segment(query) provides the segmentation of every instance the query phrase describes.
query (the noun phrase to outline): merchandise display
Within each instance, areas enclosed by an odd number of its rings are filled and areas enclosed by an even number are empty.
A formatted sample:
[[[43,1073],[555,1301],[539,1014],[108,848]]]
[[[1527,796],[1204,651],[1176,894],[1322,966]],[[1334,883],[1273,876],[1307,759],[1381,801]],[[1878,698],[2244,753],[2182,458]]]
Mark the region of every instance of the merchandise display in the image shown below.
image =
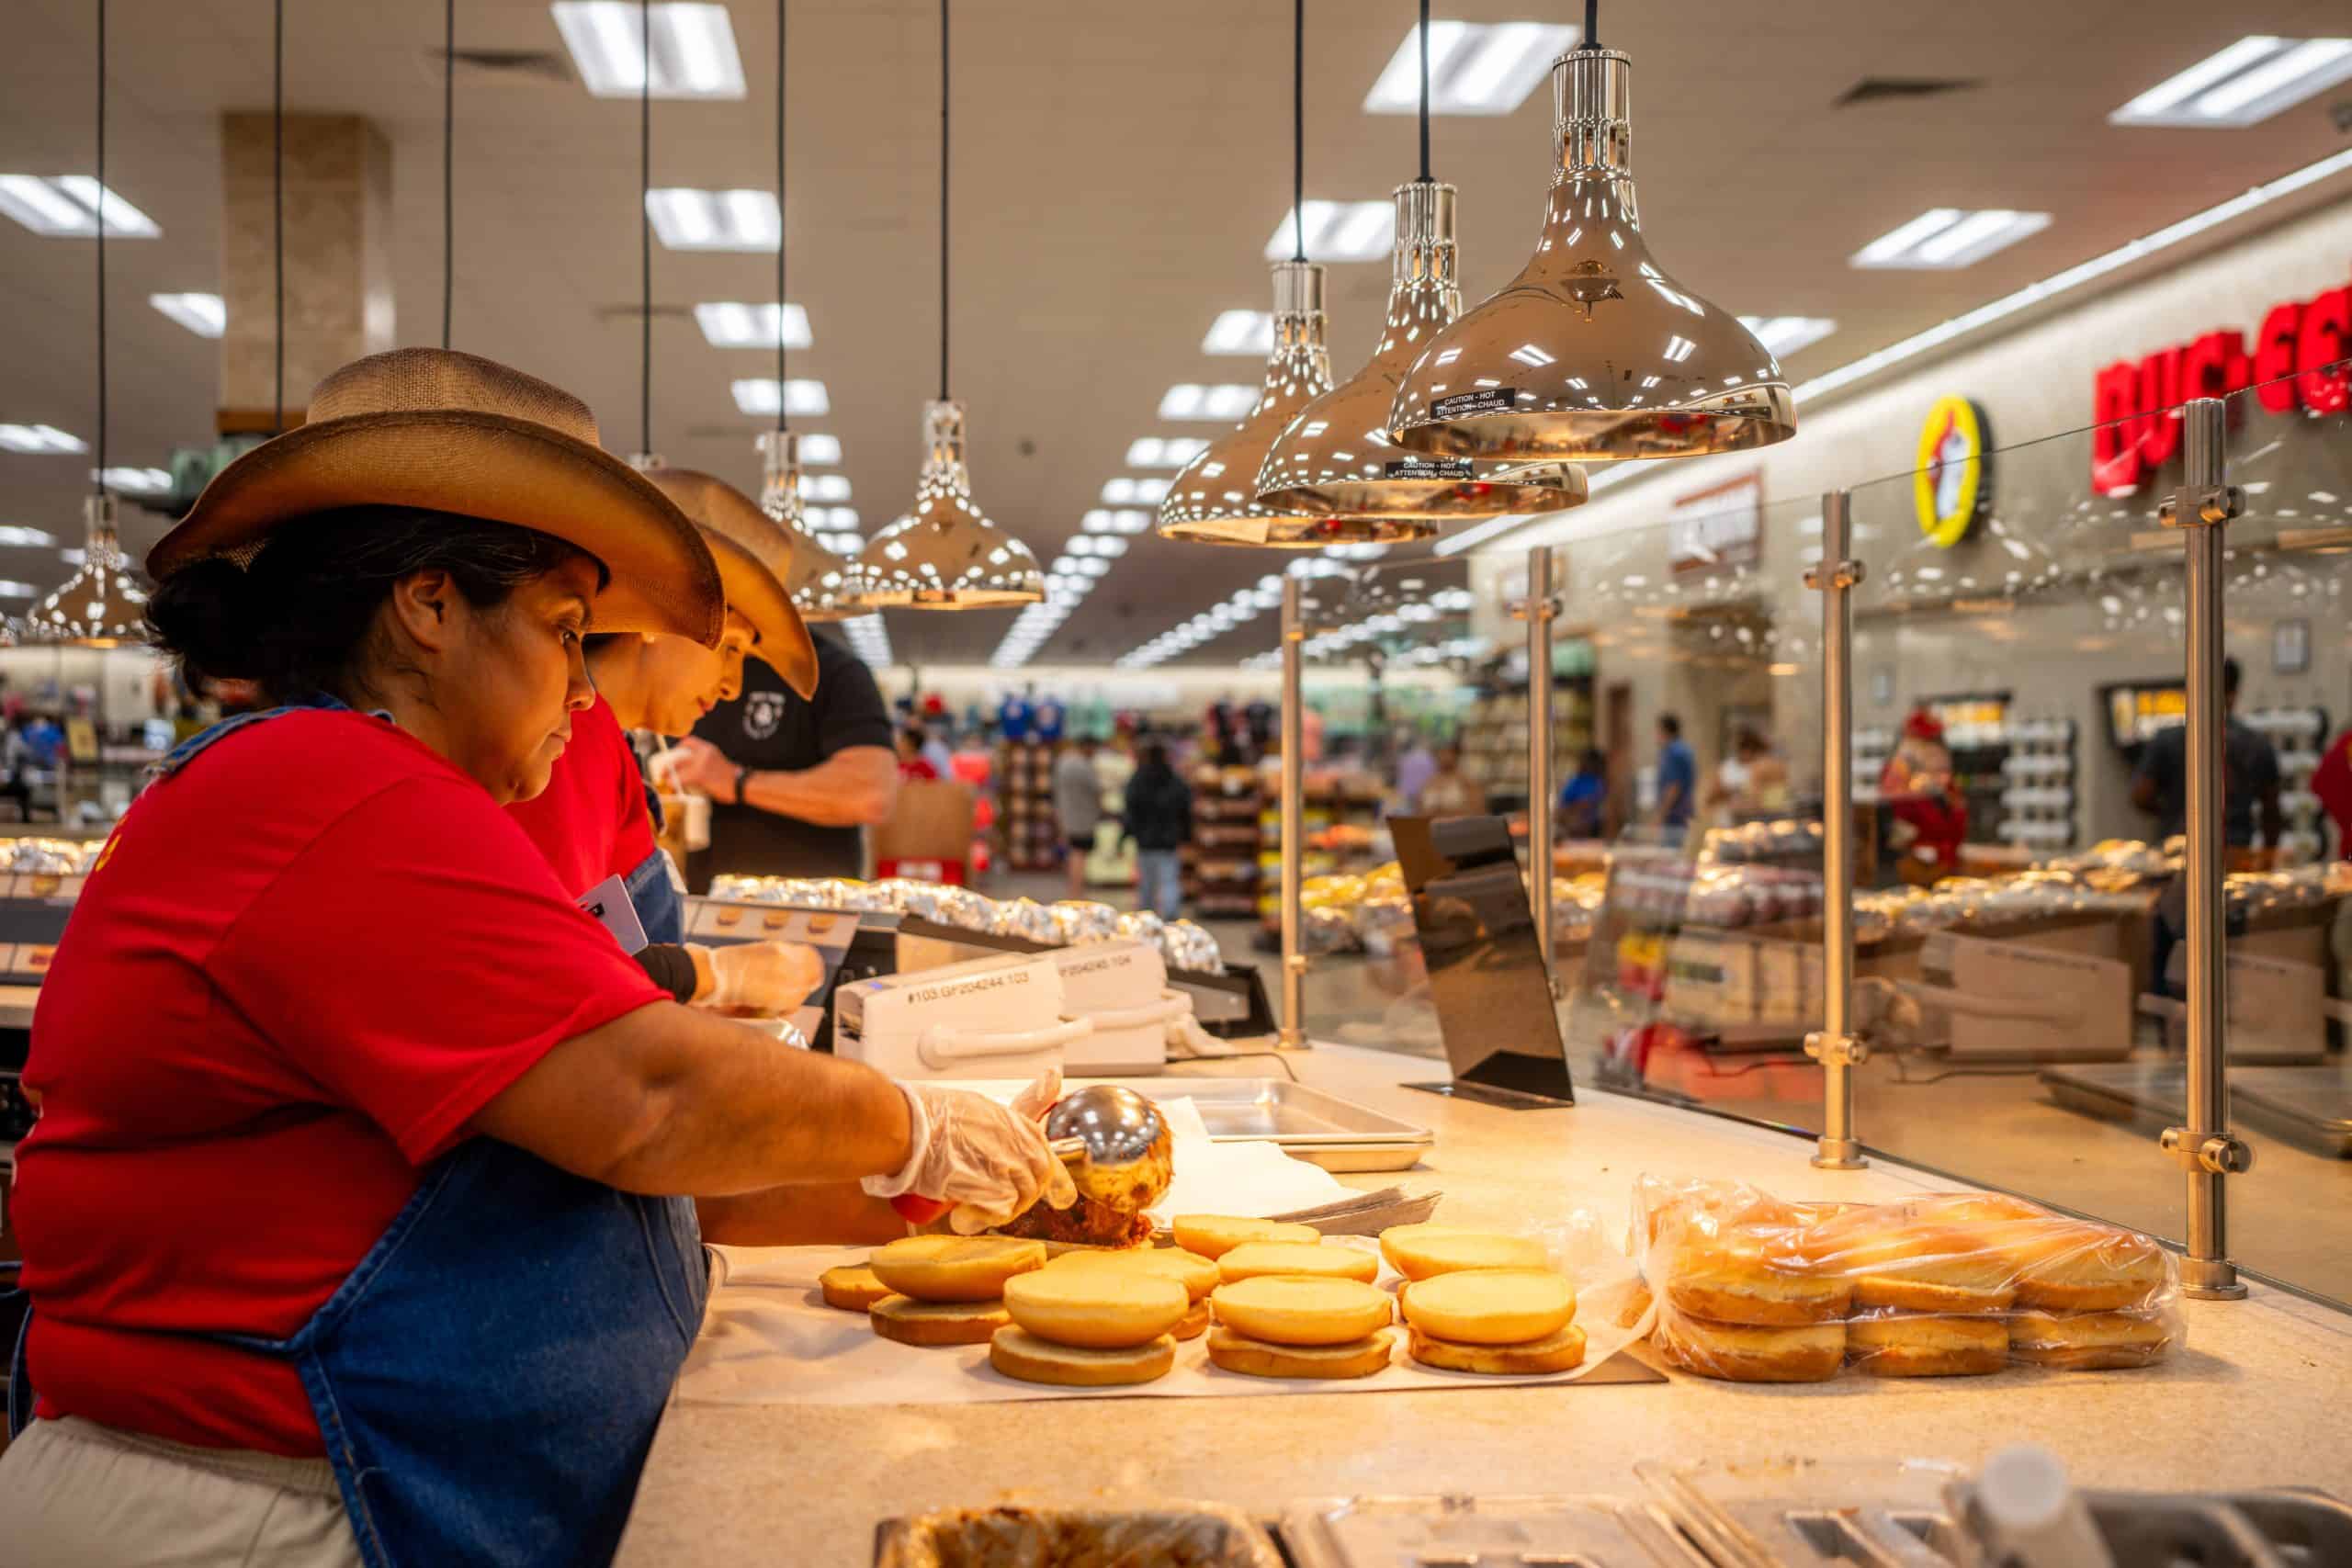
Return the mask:
[[[1698,1375],[1737,1382],[1821,1382],[1846,1367],[1876,1377],[1951,1376],[1996,1371],[2010,1364],[2078,1368],[2144,1366],[2179,1348],[2184,1335],[2176,1264],[2154,1239],[2128,1229],[2061,1217],[2023,1200],[1980,1194],[1932,1195],[1893,1203],[1829,1205],[1785,1203],[1742,1183],[1644,1179],[1636,1184],[1632,1235],[1659,1311],[1653,1341],[1663,1359]]]
[[[1192,843],[1185,854],[1187,904],[1204,918],[1247,918],[1260,908],[1263,817],[1267,800],[1260,770],[1250,766],[1203,764],[1191,776],[1194,826]]]

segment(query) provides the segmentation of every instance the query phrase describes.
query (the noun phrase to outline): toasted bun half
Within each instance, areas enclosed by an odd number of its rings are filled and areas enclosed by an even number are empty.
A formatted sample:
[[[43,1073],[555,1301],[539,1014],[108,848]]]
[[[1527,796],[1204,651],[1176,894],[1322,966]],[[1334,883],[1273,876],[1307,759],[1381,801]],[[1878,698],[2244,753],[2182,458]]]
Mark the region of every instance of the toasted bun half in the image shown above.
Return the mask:
[[[1463,1270],[1413,1282],[1400,1296],[1400,1306],[1408,1323],[1428,1335],[1462,1344],[1516,1345],[1546,1338],[1572,1322],[1576,1307],[1576,1293],[1565,1277],[1546,1270]]]
[[[1309,1226],[1298,1224],[1232,1216],[1206,1215],[1178,1215],[1170,1223],[1177,1247],[1215,1260],[1246,1241],[1280,1241],[1308,1244],[1318,1242],[1321,1235]]]
[[[1391,1363],[1394,1330],[1385,1328],[1363,1339],[1343,1345],[1315,1347],[1282,1346],[1252,1338],[1218,1325],[1206,1337],[1210,1362],[1226,1371],[1258,1377],[1337,1380],[1365,1377],[1377,1373]]]
[[[875,1303],[868,1313],[872,1326],[878,1337],[911,1346],[933,1347],[986,1343],[998,1329],[1008,1325],[1012,1320],[1001,1302],[924,1303],[901,1295],[890,1295]]]
[[[844,1311],[865,1312],[880,1300],[895,1292],[882,1283],[868,1265],[850,1265],[826,1269],[820,1276],[820,1290],[827,1305]]]
[[[1174,1280],[1126,1269],[1045,1269],[1006,1280],[1004,1304],[1014,1324],[1035,1337],[1066,1346],[1107,1349],[1132,1348],[1161,1337],[1182,1320],[1191,1304],[1183,1286]]]
[[[928,1302],[994,1301],[1001,1296],[1006,1280],[1044,1267],[1046,1260],[1042,1242],[999,1236],[962,1236],[924,1235],[895,1240],[875,1252],[868,1264],[880,1281],[896,1293]]]
[[[1387,1292],[1356,1280],[1266,1274],[1220,1285],[1210,1299],[1217,1322],[1245,1337],[1287,1346],[1333,1346],[1361,1341],[1391,1324],[1395,1307]]]
[[[1435,1337],[1415,1328],[1408,1334],[1408,1353],[1415,1361],[1437,1369],[1490,1375],[1529,1375],[1564,1371],[1583,1363],[1587,1339],[1584,1330],[1571,1324],[1545,1338],[1517,1345],[1465,1345]]]
[[[1532,1239],[1432,1224],[1395,1226],[1379,1234],[1381,1252],[1391,1266],[1408,1280],[1417,1280],[1449,1272],[1477,1269],[1545,1269],[1550,1263],[1544,1247]]]
[[[1057,1344],[1040,1337],[1016,1325],[1000,1328],[989,1340],[989,1364],[1001,1374],[1028,1382],[1071,1387],[1104,1387],[1148,1382],[1164,1375],[1173,1367],[1175,1340],[1164,1335],[1137,1346],[1117,1348],[1090,1348]]]

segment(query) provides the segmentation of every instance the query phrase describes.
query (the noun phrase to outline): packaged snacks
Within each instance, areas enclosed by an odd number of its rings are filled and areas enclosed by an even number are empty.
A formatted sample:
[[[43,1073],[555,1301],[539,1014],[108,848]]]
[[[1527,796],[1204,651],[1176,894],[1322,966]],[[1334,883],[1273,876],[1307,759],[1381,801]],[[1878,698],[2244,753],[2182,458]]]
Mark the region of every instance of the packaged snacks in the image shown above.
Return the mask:
[[[1943,1193],[1876,1205],[1788,1203],[1740,1182],[1666,1180],[1645,1177],[1636,1183],[1632,1242],[1659,1311],[1652,1343],[1669,1366],[1729,1381],[1821,1381],[1847,1367],[1867,1375],[1895,1377],[1982,1374],[2017,1364],[2080,1370],[2151,1365],[2182,1343],[2177,1266],[2153,1238],[2120,1227],[2055,1215],[2026,1201],[1996,1194]]]

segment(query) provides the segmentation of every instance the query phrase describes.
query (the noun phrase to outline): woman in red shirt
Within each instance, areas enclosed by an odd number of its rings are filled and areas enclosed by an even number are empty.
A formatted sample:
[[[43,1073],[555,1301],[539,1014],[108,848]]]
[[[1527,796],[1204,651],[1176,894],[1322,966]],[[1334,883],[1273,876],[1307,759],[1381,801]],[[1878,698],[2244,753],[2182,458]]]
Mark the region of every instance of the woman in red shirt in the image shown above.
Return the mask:
[[[974,1097],[898,1085],[861,1066],[794,1049],[665,998],[567,892],[503,807],[540,790],[591,694],[579,649],[591,625],[717,639],[721,615],[716,573],[694,530],[659,491],[601,449],[586,407],[548,385],[466,355],[406,349],[352,364],[322,383],[303,425],[230,464],[150,557],[152,629],[189,672],[254,680],[269,703],[183,744],[96,859],[40,992],[26,1078],[42,1115],[17,1150],[15,1207],[32,1313],[11,1369],[13,1444],[0,1459],[0,1516],[16,1562],[576,1564],[608,1561],[707,1287],[691,1195],[752,1194],[786,1185],[944,1198],[973,1226],[1070,1190],[1034,1122]]]

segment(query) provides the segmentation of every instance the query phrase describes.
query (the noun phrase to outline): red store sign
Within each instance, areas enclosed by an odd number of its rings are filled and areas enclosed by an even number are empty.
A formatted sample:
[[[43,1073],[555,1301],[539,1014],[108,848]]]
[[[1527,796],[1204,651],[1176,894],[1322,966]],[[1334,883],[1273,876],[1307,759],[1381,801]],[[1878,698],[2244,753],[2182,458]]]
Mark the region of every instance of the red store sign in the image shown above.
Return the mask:
[[[2338,363],[2352,357],[2352,286],[2329,290],[2306,302],[2278,304],[2266,314],[2250,346],[2238,330],[2217,330],[2137,360],[2117,362],[2098,372],[2095,382],[2092,488],[2100,494],[2129,494],[2178,454],[2182,430],[2176,407],[2193,399],[2223,397],[2252,386],[2263,409],[2282,415],[2301,406],[2319,414],[2344,412],[2352,379]]]

